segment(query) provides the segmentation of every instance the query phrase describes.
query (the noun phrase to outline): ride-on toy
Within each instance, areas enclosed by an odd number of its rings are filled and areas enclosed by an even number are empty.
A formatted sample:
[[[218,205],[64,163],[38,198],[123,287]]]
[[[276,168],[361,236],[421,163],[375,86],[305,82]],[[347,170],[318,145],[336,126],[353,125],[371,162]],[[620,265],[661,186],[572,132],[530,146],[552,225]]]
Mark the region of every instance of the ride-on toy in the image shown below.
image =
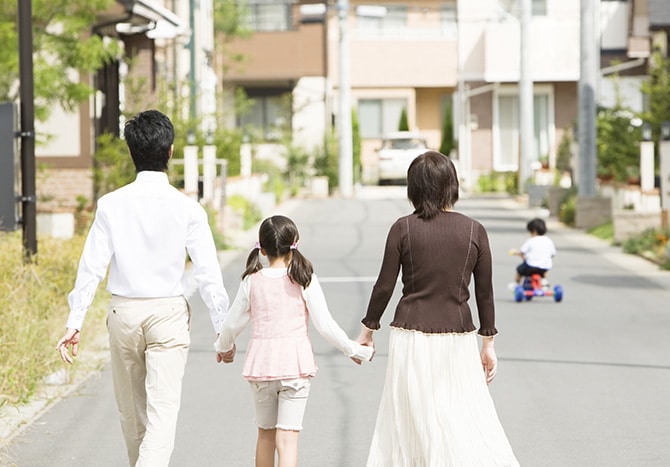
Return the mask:
[[[521,285],[517,285],[514,290],[514,297],[516,302],[520,302],[523,300],[529,301],[534,297],[553,297],[556,302],[560,302],[563,297],[563,288],[559,285],[555,285],[553,288],[546,283],[543,285],[542,281],[543,281],[541,274],[537,273],[524,277]]]

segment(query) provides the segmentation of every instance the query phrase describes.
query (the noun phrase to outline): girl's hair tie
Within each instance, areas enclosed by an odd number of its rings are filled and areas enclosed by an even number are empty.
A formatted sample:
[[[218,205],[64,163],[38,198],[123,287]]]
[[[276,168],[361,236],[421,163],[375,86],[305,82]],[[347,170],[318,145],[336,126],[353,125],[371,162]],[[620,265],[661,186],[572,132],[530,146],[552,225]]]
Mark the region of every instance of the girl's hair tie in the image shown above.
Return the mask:
[[[291,250],[297,250],[298,248],[298,242],[296,241],[297,242],[293,242],[290,247]]]
[[[259,243],[258,240],[255,244],[254,249],[260,249],[261,247],[260,241]]]

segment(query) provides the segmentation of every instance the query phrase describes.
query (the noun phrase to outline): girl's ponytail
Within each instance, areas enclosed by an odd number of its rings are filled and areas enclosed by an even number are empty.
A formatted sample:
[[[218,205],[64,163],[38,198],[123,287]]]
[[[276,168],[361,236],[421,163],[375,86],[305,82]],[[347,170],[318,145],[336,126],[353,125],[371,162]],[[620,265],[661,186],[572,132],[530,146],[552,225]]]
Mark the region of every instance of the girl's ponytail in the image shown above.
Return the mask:
[[[246,268],[242,275],[242,280],[247,276],[252,274],[262,269],[262,264],[260,258],[260,252],[261,246],[257,242],[254,248],[248,256],[246,264]]]
[[[297,247],[292,248],[292,258],[289,264],[288,273],[289,276],[292,281],[300,285],[304,288],[308,287],[311,282],[313,271],[313,265],[305,256],[300,253]]]

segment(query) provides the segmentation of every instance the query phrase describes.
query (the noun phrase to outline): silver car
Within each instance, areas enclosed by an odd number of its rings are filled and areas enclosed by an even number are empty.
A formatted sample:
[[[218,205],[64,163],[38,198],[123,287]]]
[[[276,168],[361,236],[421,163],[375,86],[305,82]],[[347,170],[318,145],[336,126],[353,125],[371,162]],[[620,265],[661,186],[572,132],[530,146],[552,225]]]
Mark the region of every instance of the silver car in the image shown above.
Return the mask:
[[[406,181],[408,168],[414,158],[428,150],[425,137],[420,133],[405,131],[400,131],[386,134],[382,141],[382,146],[377,150],[378,154],[378,176],[379,184],[391,181]]]

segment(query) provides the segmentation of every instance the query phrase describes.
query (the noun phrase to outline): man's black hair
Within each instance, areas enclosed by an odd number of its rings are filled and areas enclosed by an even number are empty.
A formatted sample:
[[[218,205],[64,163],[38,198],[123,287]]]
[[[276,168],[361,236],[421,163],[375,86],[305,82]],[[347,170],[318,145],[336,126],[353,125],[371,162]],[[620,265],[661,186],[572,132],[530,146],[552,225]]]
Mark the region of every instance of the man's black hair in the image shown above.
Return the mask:
[[[171,150],[174,140],[174,128],[169,118],[158,110],[148,110],[138,114],[127,121],[124,128],[124,136],[137,172],[146,171],[167,171],[168,164],[171,154]]]

